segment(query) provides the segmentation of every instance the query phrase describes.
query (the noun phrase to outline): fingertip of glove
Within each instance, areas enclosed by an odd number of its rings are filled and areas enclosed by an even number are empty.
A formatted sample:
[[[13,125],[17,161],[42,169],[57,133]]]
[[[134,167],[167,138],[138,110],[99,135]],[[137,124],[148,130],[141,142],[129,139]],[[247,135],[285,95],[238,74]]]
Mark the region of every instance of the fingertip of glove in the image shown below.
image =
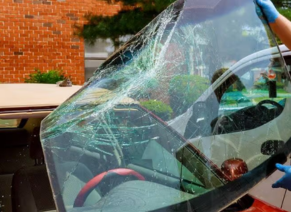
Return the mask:
[[[273,184],[272,183],[272,188],[279,188],[280,187],[278,182],[277,182]]]
[[[277,169],[280,169],[284,167],[285,166],[279,163],[276,163],[275,165]]]

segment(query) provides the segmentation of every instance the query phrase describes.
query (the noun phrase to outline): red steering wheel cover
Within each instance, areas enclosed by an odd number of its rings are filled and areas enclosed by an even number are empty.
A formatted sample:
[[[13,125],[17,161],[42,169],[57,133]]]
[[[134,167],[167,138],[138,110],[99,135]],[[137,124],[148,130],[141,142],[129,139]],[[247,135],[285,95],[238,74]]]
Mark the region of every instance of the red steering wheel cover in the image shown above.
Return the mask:
[[[104,172],[96,176],[88,182],[86,184],[81,190],[78,194],[76,198],[74,203],[74,207],[82,207],[86,199],[91,192],[102,180],[105,176],[106,174],[110,173],[114,173],[118,175],[125,176],[134,176],[139,180],[143,180],[144,182],[145,178],[142,175],[135,171],[130,169],[120,168],[116,169],[115,169]]]

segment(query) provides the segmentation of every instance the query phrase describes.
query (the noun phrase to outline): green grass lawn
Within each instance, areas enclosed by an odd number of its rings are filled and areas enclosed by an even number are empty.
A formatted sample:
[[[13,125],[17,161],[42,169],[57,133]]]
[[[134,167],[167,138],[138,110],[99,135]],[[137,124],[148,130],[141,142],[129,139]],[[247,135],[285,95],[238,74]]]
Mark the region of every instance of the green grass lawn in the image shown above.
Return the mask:
[[[239,105],[237,101],[240,98],[244,96],[252,102],[253,105],[255,105],[264,100],[270,99],[269,96],[269,92],[268,90],[264,90],[256,89],[257,90],[248,91],[244,90],[240,92],[240,91],[229,92],[224,98],[222,104],[224,106],[230,107],[234,107]],[[284,99],[285,98],[291,98],[291,94],[286,92],[284,89],[278,89],[277,92],[277,98],[272,98],[272,100],[278,102]]]

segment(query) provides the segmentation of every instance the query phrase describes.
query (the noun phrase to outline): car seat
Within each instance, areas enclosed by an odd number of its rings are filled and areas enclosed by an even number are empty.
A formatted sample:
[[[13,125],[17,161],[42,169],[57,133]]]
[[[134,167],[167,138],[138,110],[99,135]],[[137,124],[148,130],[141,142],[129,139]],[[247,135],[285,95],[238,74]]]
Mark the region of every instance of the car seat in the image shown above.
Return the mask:
[[[20,168],[14,175],[12,181],[12,191],[11,195],[12,199],[12,212],[33,212],[55,210],[55,206],[46,167],[41,161],[43,161],[43,154],[39,137],[39,128],[34,128],[33,135],[31,140],[30,157],[36,161],[35,166]],[[81,189],[93,176],[89,169],[81,163],[77,164],[76,162],[63,162],[65,163],[60,163],[56,169],[61,169],[63,174],[62,176],[58,176],[61,193],[63,197],[64,204],[67,208],[71,207],[76,196]],[[100,196],[95,189],[89,196],[84,204],[92,204],[100,199]]]
[[[16,171],[22,167],[28,166],[32,166],[34,164],[33,160],[30,159],[29,154],[29,143],[28,134],[26,130],[21,128],[12,128],[10,129],[0,129],[0,136],[1,140],[0,145],[0,173],[1,175],[6,174],[12,174]]]

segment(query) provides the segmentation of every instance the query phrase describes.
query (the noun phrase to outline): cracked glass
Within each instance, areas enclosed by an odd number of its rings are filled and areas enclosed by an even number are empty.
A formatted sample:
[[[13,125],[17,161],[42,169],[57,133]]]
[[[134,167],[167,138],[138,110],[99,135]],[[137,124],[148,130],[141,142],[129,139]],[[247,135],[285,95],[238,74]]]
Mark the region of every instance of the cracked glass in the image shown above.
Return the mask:
[[[235,204],[247,191],[274,171],[274,162],[283,162],[290,151],[291,123],[291,89],[290,78],[269,27],[258,17],[252,0],[179,0],[170,6],[97,69],[94,75],[83,88],[59,107],[42,122],[41,139],[50,180],[58,211],[151,211],[159,210],[168,211],[219,211],[231,206],[231,211],[239,211],[243,209],[239,203]]]

